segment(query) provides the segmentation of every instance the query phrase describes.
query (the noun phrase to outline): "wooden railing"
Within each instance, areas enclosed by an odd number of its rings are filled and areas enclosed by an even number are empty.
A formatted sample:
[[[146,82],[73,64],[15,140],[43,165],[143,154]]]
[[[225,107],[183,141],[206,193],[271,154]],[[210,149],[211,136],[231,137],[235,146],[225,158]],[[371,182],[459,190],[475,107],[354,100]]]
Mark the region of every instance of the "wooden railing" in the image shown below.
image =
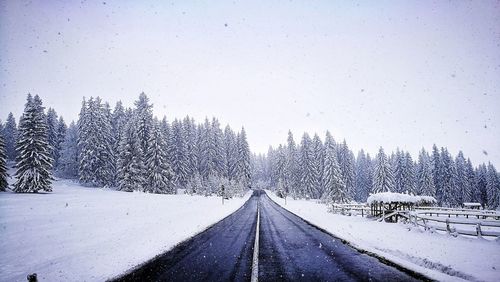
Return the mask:
[[[352,215],[361,215],[362,217],[367,216],[370,214],[370,207],[365,204],[332,204],[331,207],[331,212],[336,213]]]
[[[489,211],[465,211],[461,209],[445,209],[447,210],[433,208],[433,209],[426,208],[424,209],[418,209],[407,213],[408,219],[414,225],[423,227],[427,230],[432,228],[452,234],[452,235],[457,234],[482,237],[480,236],[491,236],[500,237],[500,213]],[[464,227],[469,227],[468,229],[464,229]]]

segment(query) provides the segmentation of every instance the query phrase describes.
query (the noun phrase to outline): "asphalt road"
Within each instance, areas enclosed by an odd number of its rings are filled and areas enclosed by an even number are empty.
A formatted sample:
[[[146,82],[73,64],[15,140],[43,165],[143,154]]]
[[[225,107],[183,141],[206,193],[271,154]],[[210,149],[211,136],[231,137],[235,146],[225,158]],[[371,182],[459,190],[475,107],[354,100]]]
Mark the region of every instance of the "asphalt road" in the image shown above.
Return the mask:
[[[257,220],[257,209],[260,210],[258,270],[258,280],[263,281],[417,281],[409,275],[370,256],[359,252],[336,238],[314,227],[276,204],[263,191],[255,191],[245,205],[230,216],[189,240],[182,243],[170,251],[157,257],[114,281],[249,281],[251,277],[253,253]]]

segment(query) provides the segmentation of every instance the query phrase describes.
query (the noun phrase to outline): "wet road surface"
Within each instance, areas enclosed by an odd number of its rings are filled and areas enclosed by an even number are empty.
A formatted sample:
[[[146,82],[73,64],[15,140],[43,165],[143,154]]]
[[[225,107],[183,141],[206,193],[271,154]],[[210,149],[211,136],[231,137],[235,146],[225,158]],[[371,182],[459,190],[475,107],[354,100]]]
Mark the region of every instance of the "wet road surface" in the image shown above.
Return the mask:
[[[359,252],[336,238],[314,227],[276,204],[262,191],[255,191],[242,208],[205,231],[179,245],[172,250],[157,257],[114,281],[251,281],[253,253],[257,221],[257,209],[260,213],[258,269],[258,280],[265,281],[418,281],[406,273],[385,264],[373,257]]]

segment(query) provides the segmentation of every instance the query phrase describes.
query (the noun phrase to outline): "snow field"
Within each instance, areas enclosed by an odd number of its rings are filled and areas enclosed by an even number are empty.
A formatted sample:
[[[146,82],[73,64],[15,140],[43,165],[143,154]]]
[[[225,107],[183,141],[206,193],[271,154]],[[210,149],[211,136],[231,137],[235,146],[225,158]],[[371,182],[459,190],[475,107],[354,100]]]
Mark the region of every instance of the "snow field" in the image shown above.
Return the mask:
[[[226,201],[222,206],[220,197],[210,197],[183,195],[148,194],[139,192],[127,193],[107,189],[85,188],[68,180],[60,180],[53,183],[54,192],[50,194],[28,194],[0,193],[0,250],[2,262],[0,266],[0,281],[26,281],[26,274],[36,272],[40,281],[102,281],[113,277],[170,249],[178,243],[200,232],[240,208],[250,196],[251,191],[242,198],[236,198]]]
[[[433,279],[444,281],[459,281],[463,279],[473,281],[498,281],[500,274],[500,240],[471,238],[462,236],[454,237],[447,234],[426,232],[411,225],[377,222],[370,219],[354,216],[346,216],[328,213],[325,205],[312,200],[294,200],[288,197],[286,206],[283,199],[278,197],[271,191],[265,191],[271,198],[283,207],[315,225],[326,230],[338,238],[346,240],[356,247],[376,254],[405,267],[421,273]]]

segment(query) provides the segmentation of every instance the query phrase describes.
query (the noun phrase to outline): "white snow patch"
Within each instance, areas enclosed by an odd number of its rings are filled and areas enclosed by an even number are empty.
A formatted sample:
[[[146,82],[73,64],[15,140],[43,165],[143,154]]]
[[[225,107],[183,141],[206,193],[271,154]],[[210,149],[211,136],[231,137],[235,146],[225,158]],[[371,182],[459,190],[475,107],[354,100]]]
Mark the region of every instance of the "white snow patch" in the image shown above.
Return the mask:
[[[409,224],[402,224],[378,222],[363,217],[349,216],[328,213],[326,205],[317,203],[313,201],[287,199],[286,206],[283,199],[278,197],[271,191],[266,191],[271,198],[283,207],[310,222],[326,230],[339,238],[346,240],[356,247],[376,254],[405,267],[424,274],[433,279],[441,281],[455,281],[465,279],[474,281],[497,281],[500,276],[500,239],[490,240],[462,236],[454,237],[446,234],[426,232]]]
[[[237,198],[225,201],[223,206],[219,197],[210,197],[183,195],[164,195],[120,192],[108,189],[84,188],[68,180],[60,180],[53,183],[54,192],[46,194],[28,194],[0,193],[0,247],[1,261],[0,265],[1,281],[26,281],[26,274],[36,272],[40,281],[102,281],[113,277],[157,255],[170,249],[175,245],[205,229],[241,207],[251,194],[250,192],[242,198]]]

